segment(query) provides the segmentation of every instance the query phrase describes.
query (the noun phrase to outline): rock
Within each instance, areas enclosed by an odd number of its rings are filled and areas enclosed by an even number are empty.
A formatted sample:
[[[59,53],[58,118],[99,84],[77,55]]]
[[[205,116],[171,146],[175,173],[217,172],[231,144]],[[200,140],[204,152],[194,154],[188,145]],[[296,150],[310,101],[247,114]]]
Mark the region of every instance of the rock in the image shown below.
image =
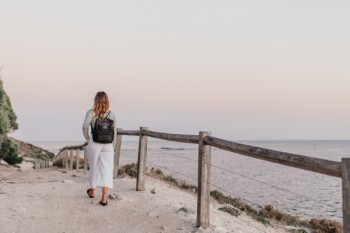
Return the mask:
[[[62,173],[67,173],[67,171],[62,171]]]
[[[25,213],[26,211],[27,210],[23,207],[14,207],[10,208],[11,210],[17,213]]]
[[[162,229],[160,230],[166,231],[166,228],[163,226],[159,227]]]
[[[177,213],[181,213],[182,212],[186,214],[190,213],[189,212],[189,210],[185,207],[180,208],[177,212]]]
[[[1,159],[0,160],[0,164],[3,165],[8,166],[8,163],[5,161]]]
[[[157,217],[158,219],[158,216],[159,212],[157,211],[152,211],[148,213],[147,212],[147,216],[152,217]]]
[[[71,175],[74,177],[78,177],[79,176],[75,174]]]
[[[104,220],[107,222],[111,222],[112,218],[110,217],[104,217]]]
[[[76,183],[72,180],[63,180],[62,183],[69,184],[73,184]]]
[[[154,187],[151,191],[152,194],[156,194],[155,188]]]
[[[116,200],[120,199],[117,194],[113,193],[114,194],[109,194],[108,198],[109,196],[109,199]]]
[[[44,179],[41,177],[37,177],[37,179]]]

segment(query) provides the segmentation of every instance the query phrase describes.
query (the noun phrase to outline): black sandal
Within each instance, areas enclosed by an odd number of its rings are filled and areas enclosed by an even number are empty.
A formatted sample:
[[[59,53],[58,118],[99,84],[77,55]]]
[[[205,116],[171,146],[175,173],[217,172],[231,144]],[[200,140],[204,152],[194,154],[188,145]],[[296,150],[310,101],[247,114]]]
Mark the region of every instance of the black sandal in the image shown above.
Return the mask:
[[[94,198],[94,196],[92,195],[90,195],[90,190],[94,190],[93,189],[89,189],[88,188],[87,193],[90,198]]]
[[[101,201],[100,200],[100,204],[103,206],[107,206],[108,202],[107,200],[105,203]]]

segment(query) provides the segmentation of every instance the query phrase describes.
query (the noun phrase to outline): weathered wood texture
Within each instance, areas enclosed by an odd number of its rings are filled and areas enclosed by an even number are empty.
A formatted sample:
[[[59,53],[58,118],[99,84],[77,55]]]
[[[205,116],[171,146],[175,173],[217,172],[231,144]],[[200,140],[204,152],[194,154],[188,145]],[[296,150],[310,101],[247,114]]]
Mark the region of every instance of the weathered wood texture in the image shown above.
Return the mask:
[[[67,148],[65,151],[64,149],[65,157],[65,168],[68,169],[69,167],[69,156]]]
[[[205,228],[209,227],[210,223],[210,187],[211,165],[211,146],[205,144],[203,140],[205,137],[210,136],[210,132],[200,132],[199,137],[198,163],[198,181],[197,214],[197,227],[201,227]]]
[[[187,143],[191,143],[198,144],[199,138],[199,136],[197,135],[189,135],[177,134],[173,134],[158,132],[146,130],[144,130],[142,134],[150,137],[155,138],[172,141]]]
[[[114,157],[114,165],[113,178],[116,179],[118,175],[119,162],[120,158],[121,148],[122,139],[122,135],[117,132],[115,148]]]
[[[40,161],[35,161],[35,169],[40,169]]]
[[[87,173],[88,158],[87,157],[87,148],[85,145],[84,150],[84,167],[83,174],[86,175]]]
[[[74,162],[73,158],[74,154],[73,156],[74,150],[72,149],[70,149],[70,168],[69,166],[70,170],[73,170],[73,162]]]
[[[147,145],[148,137],[144,135],[143,136],[143,131],[148,129],[145,127],[141,127],[140,129],[138,157],[137,177],[137,181],[136,188],[137,191],[141,191],[145,190],[145,177],[146,170],[147,150]]]
[[[213,137],[207,137],[203,139],[208,145],[239,154],[259,159],[284,165],[311,171],[319,173],[337,177],[341,177],[341,163],[339,162],[315,158],[294,154],[283,152],[262,148],[250,146],[229,141]]]
[[[129,130],[117,129],[117,134],[119,135],[134,136],[138,136],[140,135],[140,131],[138,130]]]
[[[85,146],[87,146],[88,143],[87,142],[81,145],[71,146],[67,146],[63,148],[62,147],[59,151],[59,153],[65,150],[69,150],[71,149],[75,150],[78,149],[82,150]]]
[[[343,205],[343,232],[346,233],[350,233],[350,158],[342,158],[342,185]]]
[[[237,143],[213,137],[207,137],[203,140],[211,146],[243,155],[276,163],[319,173],[337,177],[341,177],[341,163],[339,162],[319,159],[300,155],[277,151]],[[155,138],[172,141],[190,143],[198,143],[199,137],[196,135],[190,135],[174,134],[164,133],[146,130],[142,130],[143,135]],[[119,135],[140,136],[140,130],[129,130],[117,129],[117,134]],[[75,148],[79,149],[87,145],[87,143],[77,146],[68,146],[60,150],[71,149]]]
[[[59,152],[55,157],[54,155],[53,162],[54,162],[58,160],[62,160],[63,163],[64,161],[62,157],[62,152]]]
[[[76,149],[76,171],[79,171],[80,161],[80,149]]]

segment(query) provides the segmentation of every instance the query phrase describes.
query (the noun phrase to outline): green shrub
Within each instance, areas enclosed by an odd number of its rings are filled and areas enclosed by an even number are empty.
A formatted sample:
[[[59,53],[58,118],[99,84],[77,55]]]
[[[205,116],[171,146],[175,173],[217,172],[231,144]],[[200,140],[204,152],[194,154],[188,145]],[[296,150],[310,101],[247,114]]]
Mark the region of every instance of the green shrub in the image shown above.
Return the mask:
[[[15,114],[11,105],[10,99],[4,90],[2,81],[0,79],[0,136],[5,136],[10,130],[14,130],[18,129],[17,118],[16,114]]]
[[[239,210],[236,209],[231,206],[225,206],[218,209],[224,212],[226,212],[233,216],[238,217],[240,214]]]
[[[7,133],[10,125],[10,122],[8,117],[4,110],[4,109],[1,108],[0,111],[0,135],[3,136]],[[0,106],[2,107],[1,104]]]
[[[2,142],[0,150],[0,158],[4,160],[9,164],[12,165],[20,163],[24,160],[23,159],[22,157],[18,157],[18,147],[13,142],[8,139],[6,139]]]

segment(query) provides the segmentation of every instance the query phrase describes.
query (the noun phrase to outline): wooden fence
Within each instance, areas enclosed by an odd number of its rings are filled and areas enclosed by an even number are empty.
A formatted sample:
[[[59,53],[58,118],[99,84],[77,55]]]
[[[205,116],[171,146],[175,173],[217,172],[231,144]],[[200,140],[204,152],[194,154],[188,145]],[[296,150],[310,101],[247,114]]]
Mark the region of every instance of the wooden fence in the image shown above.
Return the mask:
[[[48,159],[44,160],[45,161],[41,160],[36,160],[34,163],[34,169],[40,169],[49,168],[50,164],[50,160]]]
[[[164,133],[152,131],[145,127],[141,127],[140,130],[129,130],[117,129],[115,156],[114,178],[117,177],[123,135],[130,136],[139,136],[139,140],[136,187],[137,192],[145,190],[145,181],[147,154],[147,145],[148,137],[178,142],[198,144],[198,183],[197,206],[197,227],[207,228],[210,224],[210,191],[211,161],[211,147],[215,147],[238,154],[279,164],[323,174],[330,176],[342,178],[343,216],[343,233],[350,233],[350,158],[342,158],[341,162],[326,160],[262,148],[236,143],[218,138],[212,137],[210,132],[199,132],[199,135],[188,135]],[[73,169],[74,156],[73,154],[76,149],[76,156],[80,150],[84,149],[84,174],[86,174],[87,168],[86,144],[83,145],[63,148],[55,158],[54,161],[62,160],[64,167]],[[79,169],[79,155],[76,158],[76,169]]]
[[[67,146],[61,149],[60,149],[59,153],[55,156],[53,160],[53,164],[56,165],[59,161],[61,164],[61,166],[67,169],[73,170],[75,164],[75,168],[77,171],[81,168],[80,164],[81,160],[80,155],[80,151],[82,150],[84,151],[83,164],[82,162],[83,168],[83,172],[85,176],[87,173],[88,162],[87,161],[87,153],[86,149],[87,143],[84,143],[84,144],[76,146]]]

